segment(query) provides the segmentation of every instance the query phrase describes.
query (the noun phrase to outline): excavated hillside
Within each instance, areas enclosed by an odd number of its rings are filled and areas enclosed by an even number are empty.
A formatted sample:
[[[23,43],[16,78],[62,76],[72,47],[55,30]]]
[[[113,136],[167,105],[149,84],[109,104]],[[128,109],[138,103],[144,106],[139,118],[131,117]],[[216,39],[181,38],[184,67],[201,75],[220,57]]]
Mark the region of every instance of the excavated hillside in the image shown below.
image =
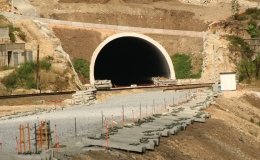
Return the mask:
[[[202,31],[207,31],[210,23],[226,18],[231,15],[231,3],[224,1],[199,1],[195,0],[191,2],[174,0],[147,0],[143,1],[129,0],[91,0],[87,1],[75,0],[46,0],[41,2],[32,0],[31,4],[36,7],[41,17],[80,22],[104,24],[128,26],[138,27],[153,28],[181,30]],[[200,82],[213,82],[213,60],[213,51],[212,46],[215,42],[217,53],[217,65],[219,68],[218,72],[223,72],[225,67],[228,72],[236,71],[235,62],[231,62],[233,57],[224,57],[222,50],[217,48],[227,48],[228,42],[209,32],[206,36],[206,39],[189,37],[181,36],[149,35],[148,36],[159,42],[166,50],[171,55],[178,53],[188,54],[192,56],[193,73],[202,69],[203,73]],[[53,30],[56,36],[60,38],[63,48],[70,56],[72,61],[79,57],[90,61],[92,54],[96,48],[107,36],[107,35],[99,31],[92,31],[54,27]],[[257,6],[257,4],[246,1],[242,1],[241,10],[253,6]],[[82,76],[81,81],[86,81]],[[48,7],[42,7],[43,4]],[[202,60],[204,61],[202,66]]]
[[[160,146],[156,147],[154,151],[149,151],[144,154],[138,154],[129,152],[114,150],[105,150],[102,148],[93,148],[89,151],[84,153],[69,156],[74,160],[97,159],[112,159],[184,159],[259,159],[260,134],[259,120],[260,122],[259,97],[255,92],[250,92],[241,89],[236,92],[225,92],[222,97],[215,98],[217,104],[205,110],[213,116],[204,123],[196,123],[187,127],[187,130],[179,132],[177,136],[173,136],[166,138],[162,138]],[[196,0],[113,0],[30,0],[31,4],[35,7],[41,17],[84,22],[104,24],[125,25],[144,27],[170,29],[201,31],[207,31],[209,23],[224,19],[231,14],[231,4],[225,0],[205,0],[207,1]],[[160,43],[167,51],[171,55],[179,52],[192,55],[198,59],[204,57],[204,71],[208,73],[213,73],[212,67],[213,63],[212,58],[212,45],[215,44],[219,47],[227,48],[227,42],[216,34],[209,33],[205,44],[200,38],[174,36],[152,35],[147,35]],[[70,56],[72,59],[79,58],[83,58],[89,61],[94,50],[106,37],[102,32],[96,31],[74,29],[58,27],[54,27],[53,31],[60,40],[63,48]],[[52,40],[55,44],[60,43],[55,39],[50,40],[42,35],[34,33],[39,29],[34,22],[27,22],[22,22],[21,27],[26,26],[24,30],[32,34],[27,40],[28,43],[36,42],[46,46],[46,53],[53,54],[51,51],[55,51],[56,45],[49,45]],[[258,3],[249,3],[251,2],[260,2],[256,0],[247,1],[245,0],[240,0],[242,10],[248,7],[256,7]],[[219,50],[217,55],[219,70],[223,70],[224,61],[221,50]],[[235,66],[227,60],[227,69],[232,72]],[[8,5],[5,4],[6,0],[0,0],[1,4],[5,3],[3,10],[8,10]],[[204,74],[205,79],[209,78],[211,74]]]

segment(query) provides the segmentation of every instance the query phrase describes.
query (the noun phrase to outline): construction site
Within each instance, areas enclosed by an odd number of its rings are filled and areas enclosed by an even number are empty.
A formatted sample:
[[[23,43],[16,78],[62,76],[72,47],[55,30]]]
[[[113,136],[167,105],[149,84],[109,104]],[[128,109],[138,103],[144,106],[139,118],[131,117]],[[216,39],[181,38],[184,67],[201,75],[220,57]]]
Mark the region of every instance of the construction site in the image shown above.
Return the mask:
[[[241,81],[239,62],[243,57],[243,45],[238,46],[240,51],[231,44],[230,36],[237,36],[244,40],[250,50],[249,60],[257,64],[260,42],[257,36],[253,36],[244,25],[259,24],[258,17],[259,2],[255,0],[241,0],[237,1],[221,0],[204,1],[168,0],[146,0],[142,1],[130,0],[44,0],[40,1],[30,0],[0,0],[0,94],[0,159],[7,160],[47,160],[122,159],[182,159],[259,159],[260,134],[260,86],[257,77],[250,81]],[[189,57],[189,78],[184,78],[187,63],[183,65],[177,65],[176,55]],[[244,20],[250,11],[257,22],[233,20],[235,15]],[[27,63],[34,66],[32,83],[28,73],[32,72],[27,65],[26,72],[18,71]],[[22,76],[16,81],[10,78],[13,73],[18,73],[12,78]],[[231,10],[239,3],[239,12]],[[80,59],[85,66],[80,66],[76,63]],[[49,68],[44,70],[42,66]]]

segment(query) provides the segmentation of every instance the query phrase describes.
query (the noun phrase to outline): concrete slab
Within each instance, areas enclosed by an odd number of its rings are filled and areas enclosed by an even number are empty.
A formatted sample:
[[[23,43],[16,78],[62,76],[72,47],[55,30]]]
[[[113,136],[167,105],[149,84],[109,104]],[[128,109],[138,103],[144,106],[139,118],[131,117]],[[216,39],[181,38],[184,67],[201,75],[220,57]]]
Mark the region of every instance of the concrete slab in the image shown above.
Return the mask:
[[[44,160],[42,159],[47,160],[52,160],[53,158],[52,159],[53,155],[53,152],[51,150],[47,150],[45,151],[40,154],[24,155],[18,155],[18,153],[13,153],[1,152],[0,155],[0,160]]]
[[[143,153],[146,151],[146,147],[140,145],[132,146],[134,145],[129,145],[125,143],[119,142],[115,142],[117,143],[112,143],[108,144],[108,147],[111,148],[120,149],[128,151],[131,151]],[[104,140],[94,140],[86,138],[82,138],[83,145],[84,143],[86,147],[87,146],[101,146],[106,147],[106,141]]]
[[[154,150],[155,146],[155,145],[154,141],[148,140],[150,142],[146,143],[140,143],[140,139],[136,138],[137,139],[133,138],[129,138],[129,136],[127,137],[123,137],[119,135],[115,136],[111,136],[109,139],[109,142],[110,144],[115,143],[124,143],[129,145],[132,144],[135,146],[135,145],[139,145],[145,147],[145,148],[150,150]]]

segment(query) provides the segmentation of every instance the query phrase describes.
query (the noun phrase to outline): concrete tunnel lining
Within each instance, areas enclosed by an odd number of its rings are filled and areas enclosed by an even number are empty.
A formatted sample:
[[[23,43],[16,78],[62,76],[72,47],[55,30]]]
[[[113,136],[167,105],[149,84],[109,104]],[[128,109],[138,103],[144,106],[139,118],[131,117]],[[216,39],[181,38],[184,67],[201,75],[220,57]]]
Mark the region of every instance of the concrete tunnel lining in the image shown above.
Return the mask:
[[[90,66],[90,83],[94,84],[95,80],[109,79],[112,80],[112,84],[125,85],[147,83],[146,79],[147,80],[151,77],[166,77],[171,79],[175,79],[175,74],[173,65],[170,57],[165,49],[157,42],[151,38],[147,36],[141,34],[135,33],[119,33],[111,36],[104,40],[95,50],[91,59]]]

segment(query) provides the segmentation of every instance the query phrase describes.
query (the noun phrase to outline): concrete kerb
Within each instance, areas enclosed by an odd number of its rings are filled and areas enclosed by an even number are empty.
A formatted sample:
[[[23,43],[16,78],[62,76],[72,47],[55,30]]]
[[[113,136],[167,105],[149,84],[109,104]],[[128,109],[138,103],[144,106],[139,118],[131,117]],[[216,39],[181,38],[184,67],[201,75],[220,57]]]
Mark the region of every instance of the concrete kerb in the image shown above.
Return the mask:
[[[153,120],[153,125],[165,125],[163,126],[169,125],[173,125],[173,123],[176,123],[176,129],[167,129],[172,133],[170,134],[174,134],[181,129],[186,127],[186,125],[191,123],[191,120],[182,120],[178,119],[181,117],[177,117],[173,116],[170,118],[169,116],[169,119],[167,119],[159,118],[154,121]]]
[[[118,26],[117,30],[120,31],[128,31],[126,32],[130,31],[130,27],[126,26]]]
[[[79,22],[72,22],[71,25],[75,27],[81,27],[82,28],[83,27],[83,23]]]
[[[139,145],[144,147],[149,150],[154,150],[155,146],[156,143],[152,140],[151,140],[147,143],[140,143],[140,140],[135,138],[135,137],[130,138],[128,137],[124,137],[119,135],[115,136],[117,135],[113,136],[112,135],[109,139],[109,142],[114,143],[119,143],[117,142],[124,143],[128,143],[128,145],[133,144],[134,146]]]
[[[94,28],[95,25],[91,23],[83,23],[83,27],[86,28]]]
[[[58,25],[59,23],[58,24],[57,20],[50,20],[49,23],[54,25]]]
[[[122,142],[117,142],[115,143],[111,143],[109,144],[109,148],[113,148],[120,149],[124,150],[137,152],[144,153],[146,151],[146,147],[138,145],[135,146],[126,144]],[[86,138],[82,138],[83,145],[84,143],[87,147],[91,146],[101,146],[106,147],[106,140],[94,140]]]
[[[142,133],[148,130],[138,128],[137,126],[133,126],[132,128],[127,128],[119,129],[117,133],[114,135],[113,136],[119,135],[123,135],[128,136],[130,133],[131,135],[132,136],[141,136],[141,137],[145,136],[145,133]],[[146,136],[147,138],[149,137],[151,139],[160,139],[161,135],[161,133],[157,131],[149,132],[154,135],[150,136]],[[159,145],[159,143],[156,143],[156,145]]]
[[[115,27],[112,25],[107,25],[106,27],[108,28],[106,29],[115,30]]]
[[[136,132],[129,132],[123,135],[121,131],[121,134],[116,134],[110,137],[113,138],[117,138],[117,137],[119,138],[130,139],[132,144],[134,142],[138,142],[141,140],[139,139],[145,138],[149,140],[149,141],[154,143],[154,144],[158,146],[160,142],[160,138],[159,136],[155,137],[157,136],[145,136],[145,134],[144,133],[135,131]],[[129,138],[129,136],[127,135],[131,134],[131,138]],[[155,132],[151,132],[151,134],[153,133]]]
[[[101,24],[94,24],[94,28],[101,29],[102,29],[102,28]]]
[[[42,22],[50,24],[50,20],[45,18],[37,18],[36,20],[42,21]]]

